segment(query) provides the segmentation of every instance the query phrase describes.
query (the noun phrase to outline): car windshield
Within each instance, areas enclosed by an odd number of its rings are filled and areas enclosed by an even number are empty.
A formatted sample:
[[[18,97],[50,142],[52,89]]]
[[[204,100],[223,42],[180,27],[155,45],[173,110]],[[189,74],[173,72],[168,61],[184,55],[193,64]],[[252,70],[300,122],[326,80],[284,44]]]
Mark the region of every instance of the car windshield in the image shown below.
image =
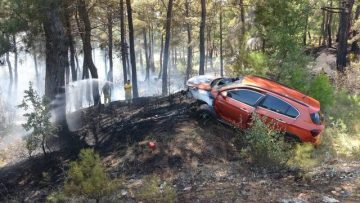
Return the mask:
[[[230,86],[241,84],[243,80],[243,77],[238,77],[234,78],[225,78],[221,80],[226,80],[224,81],[219,81],[217,86],[218,88],[227,87],[232,87]],[[220,83],[222,84],[219,84]]]

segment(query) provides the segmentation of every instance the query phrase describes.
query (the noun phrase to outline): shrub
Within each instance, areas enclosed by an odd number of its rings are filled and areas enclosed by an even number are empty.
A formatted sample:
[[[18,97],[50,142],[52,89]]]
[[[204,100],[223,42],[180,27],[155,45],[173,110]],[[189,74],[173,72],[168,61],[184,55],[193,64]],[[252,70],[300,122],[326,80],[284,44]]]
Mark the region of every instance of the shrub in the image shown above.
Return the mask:
[[[277,130],[276,131],[276,126],[270,126],[264,123],[265,122],[256,116],[254,116],[252,123],[252,127],[245,132],[246,140],[248,144],[247,152],[251,158],[253,164],[257,166],[263,167],[269,169],[278,169],[284,167],[292,154],[291,145],[284,140],[284,134]]]
[[[101,163],[100,156],[91,149],[84,149],[80,151],[80,152],[78,161],[71,162],[66,181],[65,180],[64,191],[65,195],[70,196],[78,195],[79,196],[83,196],[90,199],[95,199],[98,203],[101,198],[109,194],[117,187],[118,183],[115,181],[111,181],[109,177],[106,175],[105,170]]]
[[[159,177],[152,175],[154,176],[146,176],[143,180],[144,184],[142,186],[136,193],[136,199],[146,202],[176,202],[176,192],[172,186],[167,182],[163,182],[161,185],[161,181]]]
[[[310,96],[318,100],[321,104],[322,109],[326,109],[330,107],[333,104],[334,100],[334,94],[333,90],[334,88],[331,83],[328,77],[324,74],[320,74],[316,76],[315,77],[310,83],[307,91]]]
[[[33,152],[39,148],[41,148],[44,154],[46,155],[46,149],[50,150],[47,145],[47,141],[52,137],[56,136],[57,131],[58,129],[54,126],[52,124],[50,120],[51,116],[50,111],[49,100],[45,97],[41,98],[38,94],[33,88],[31,81],[29,84],[29,89],[24,92],[25,94],[24,98],[22,102],[18,107],[23,109],[27,112],[23,115],[27,118],[27,122],[22,125],[25,130],[32,133],[23,138],[26,142],[26,147],[30,157]]]
[[[314,148],[315,147],[311,144],[307,143],[300,143],[295,146],[293,155],[290,159],[288,163],[289,166],[294,166],[292,167],[300,168],[304,170],[308,170],[314,167],[318,164],[318,160],[313,156]]]

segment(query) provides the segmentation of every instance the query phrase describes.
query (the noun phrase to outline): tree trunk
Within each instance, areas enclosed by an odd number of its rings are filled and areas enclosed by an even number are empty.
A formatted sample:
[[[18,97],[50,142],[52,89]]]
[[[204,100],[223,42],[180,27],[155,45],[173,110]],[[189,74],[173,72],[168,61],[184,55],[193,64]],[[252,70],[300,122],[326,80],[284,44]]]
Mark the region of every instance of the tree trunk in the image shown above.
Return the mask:
[[[113,22],[112,11],[109,7],[107,12],[107,15],[108,25],[107,23],[108,29],[108,48],[109,66],[109,71],[107,75],[107,80],[110,80],[108,81],[113,82],[113,30]]]
[[[154,53],[154,32],[152,28],[149,31],[149,59],[151,72],[154,73],[155,71]]]
[[[68,131],[66,120],[66,108],[65,87],[64,89],[65,81],[65,69],[69,66],[68,57],[68,52],[67,39],[65,28],[61,20],[60,13],[60,8],[61,0],[52,0],[47,2],[49,6],[44,12],[43,27],[45,32],[46,50],[46,65],[45,88],[45,94],[51,101],[58,100],[54,103],[56,103],[57,112],[55,120],[57,124],[62,126],[62,130],[66,132]],[[62,97],[55,97],[59,95]]]
[[[126,34],[125,36],[126,29],[125,31],[124,13],[124,7],[123,0],[120,0],[120,20],[121,34],[121,55],[123,71],[124,83],[124,85],[127,81],[127,65],[126,61],[127,53],[127,48],[125,42]]]
[[[325,10],[322,10],[322,14],[323,18],[322,16],[321,31],[321,36],[319,40],[319,46],[321,45],[325,45],[326,33],[326,23],[328,20],[327,21],[327,16],[328,16]]]
[[[145,54],[146,70],[146,75],[145,80],[149,80],[150,68],[149,59],[148,46],[147,37],[146,30],[147,29],[143,28],[144,45]]]
[[[351,48],[351,52],[352,52],[357,55],[359,55],[360,54],[360,50],[359,43],[358,45],[359,40],[354,40],[352,43]],[[356,9],[354,17],[354,21],[357,21],[359,19],[360,15],[360,5],[358,5]],[[359,35],[359,31],[358,31],[355,29],[353,29],[352,37],[357,37],[355,36]]]
[[[160,57],[160,68],[158,76],[158,79],[160,79],[162,75],[163,67],[163,55],[164,41],[164,37],[162,33],[161,38]]]
[[[185,85],[187,81],[190,77],[190,75],[192,71],[192,59],[193,55],[192,44],[192,26],[190,21],[188,21],[186,25],[187,29],[187,39],[188,37],[187,44],[187,65],[185,79],[184,83]],[[190,16],[190,8],[191,6],[189,0],[186,0],[185,7],[186,10],[185,11],[186,13],[185,14],[188,19]]]
[[[9,74],[10,80],[10,87],[12,86],[13,80],[13,74],[12,67],[9,55],[9,52],[6,52],[6,60],[8,67]],[[10,92],[12,91],[10,90],[9,90]]]
[[[92,56],[91,34],[91,23],[89,18],[88,11],[86,5],[85,0],[78,0],[78,10],[80,18],[82,21],[84,25],[83,45],[84,59],[83,67],[84,65],[84,72],[86,68],[90,71],[91,75],[95,80],[92,84],[93,95],[94,105],[97,105],[101,103],[98,84],[98,75],[97,70],[94,64]]]
[[[341,72],[345,71],[345,67],[347,66],[347,50],[348,44],[347,46],[348,36],[349,24],[351,16],[352,7],[354,2],[354,0],[348,0],[342,7],[340,14],[339,30],[339,34],[338,38],[339,41],[337,49],[337,70]]]
[[[13,45],[14,57],[14,70],[15,78],[14,76],[15,82],[15,87],[17,87],[18,81],[18,52],[17,47],[16,36],[14,33],[12,37],[13,41]],[[15,90],[16,92],[16,89]]]
[[[171,30],[172,14],[173,4],[173,0],[169,0],[167,11],[166,25],[165,28],[166,33],[165,36],[165,40],[164,53],[163,62],[162,81],[162,95],[167,95],[168,91],[168,86],[167,82],[168,76],[168,69],[169,51],[170,44]]]
[[[306,46],[307,44],[307,40],[308,26],[308,24],[309,18],[308,13],[305,18],[307,18],[305,20],[305,24],[303,36],[303,45]]]
[[[132,84],[133,94],[133,98],[137,98],[139,96],[138,93],[137,81],[136,64],[135,48],[134,41],[134,33],[133,24],[132,13],[131,2],[130,0],[126,0],[128,17],[129,36],[130,50],[130,55],[132,71]]]
[[[39,82],[39,76],[38,63],[36,53],[34,49],[33,54],[34,66],[35,70],[35,74],[37,83]]]
[[[141,42],[139,40],[139,47],[140,45],[139,52],[139,57],[141,69],[141,72],[144,72],[144,67],[143,54],[141,46]]]
[[[327,37],[328,47],[332,47],[332,26],[331,28],[332,23],[333,15],[330,11],[328,14],[327,24],[326,22]],[[331,0],[330,3],[330,7],[334,6],[333,5],[333,1]]]
[[[204,75],[205,57],[205,34],[206,16],[206,0],[201,0],[201,16],[200,33],[200,48],[199,46],[200,52],[200,60],[199,71],[199,75]]]
[[[240,0],[239,4],[240,8],[240,18],[242,23],[244,24],[245,22],[245,12],[243,0]]]
[[[73,38],[72,31],[71,18],[68,12],[68,11],[65,10],[65,14],[67,31],[68,40],[70,53],[70,63],[72,79],[73,82],[77,80],[77,74],[75,62],[75,53],[76,55],[75,47],[74,43],[75,43]]]
[[[222,78],[224,76],[223,55],[223,29],[222,25],[223,21],[223,14],[221,9],[220,14],[219,20],[220,22],[220,74]]]

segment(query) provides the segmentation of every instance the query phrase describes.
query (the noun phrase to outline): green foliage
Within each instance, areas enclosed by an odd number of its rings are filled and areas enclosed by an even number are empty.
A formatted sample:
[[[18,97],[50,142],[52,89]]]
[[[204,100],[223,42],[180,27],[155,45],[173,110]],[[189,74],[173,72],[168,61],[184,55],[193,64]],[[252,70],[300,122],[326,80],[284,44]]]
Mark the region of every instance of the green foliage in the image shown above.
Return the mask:
[[[136,195],[136,199],[146,202],[176,202],[176,192],[172,186],[169,183],[165,182],[162,185],[160,178],[154,175],[152,176],[146,176],[143,180],[143,186],[137,191]]]
[[[99,200],[103,197],[111,193],[118,185],[117,181],[113,181],[107,176],[104,168],[101,163],[100,156],[91,149],[84,149],[80,151],[80,152],[78,161],[71,162],[69,170],[67,174],[67,178],[64,185],[64,191],[65,195],[70,196],[83,196],[87,198]]]
[[[332,105],[334,101],[334,87],[331,83],[328,77],[324,74],[318,74],[310,83],[307,92],[309,95],[316,99],[320,102],[323,109],[326,109]]]
[[[334,93],[332,108],[328,108],[327,112],[329,123],[330,123],[343,132],[348,133],[360,132],[360,95],[355,94],[351,94],[345,90],[341,90]]]
[[[232,68],[235,72],[241,75],[255,75],[264,76],[268,71],[268,64],[267,66],[268,59],[266,55],[264,53],[260,52],[250,52],[243,51],[245,52],[239,52],[241,53],[237,56],[236,61]]]
[[[252,127],[245,132],[246,136],[246,140],[248,144],[247,153],[251,158],[253,164],[257,166],[262,167],[269,169],[278,169],[284,167],[292,154],[291,145],[284,140],[284,134],[277,130],[276,131],[276,126],[270,126],[264,123],[264,121],[256,116],[254,116],[252,123]]]
[[[314,156],[314,147],[312,144],[308,143],[300,143],[302,144],[298,144],[295,146],[293,155],[290,159],[288,163],[289,166],[291,166],[303,169],[304,170],[308,170],[316,166],[319,162]]]
[[[57,127],[53,126],[50,120],[51,117],[49,103],[48,99],[45,97],[40,98],[39,94],[33,89],[31,81],[29,84],[29,89],[24,91],[24,98],[22,102],[18,107],[23,109],[27,112],[23,116],[27,118],[27,122],[22,125],[25,130],[31,133],[24,137],[26,143],[26,147],[30,156],[31,156],[34,151],[41,147],[44,154],[46,154],[47,142],[50,138],[56,136],[57,131],[58,131]]]

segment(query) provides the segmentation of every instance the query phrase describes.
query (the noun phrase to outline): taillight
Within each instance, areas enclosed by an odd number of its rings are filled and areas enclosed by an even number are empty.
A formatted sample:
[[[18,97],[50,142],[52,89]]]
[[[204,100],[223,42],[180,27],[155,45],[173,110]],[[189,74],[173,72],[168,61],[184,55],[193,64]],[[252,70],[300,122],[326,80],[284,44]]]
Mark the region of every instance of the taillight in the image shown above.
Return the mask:
[[[318,136],[321,132],[321,130],[315,129],[313,130],[311,130],[311,135],[314,137]]]

